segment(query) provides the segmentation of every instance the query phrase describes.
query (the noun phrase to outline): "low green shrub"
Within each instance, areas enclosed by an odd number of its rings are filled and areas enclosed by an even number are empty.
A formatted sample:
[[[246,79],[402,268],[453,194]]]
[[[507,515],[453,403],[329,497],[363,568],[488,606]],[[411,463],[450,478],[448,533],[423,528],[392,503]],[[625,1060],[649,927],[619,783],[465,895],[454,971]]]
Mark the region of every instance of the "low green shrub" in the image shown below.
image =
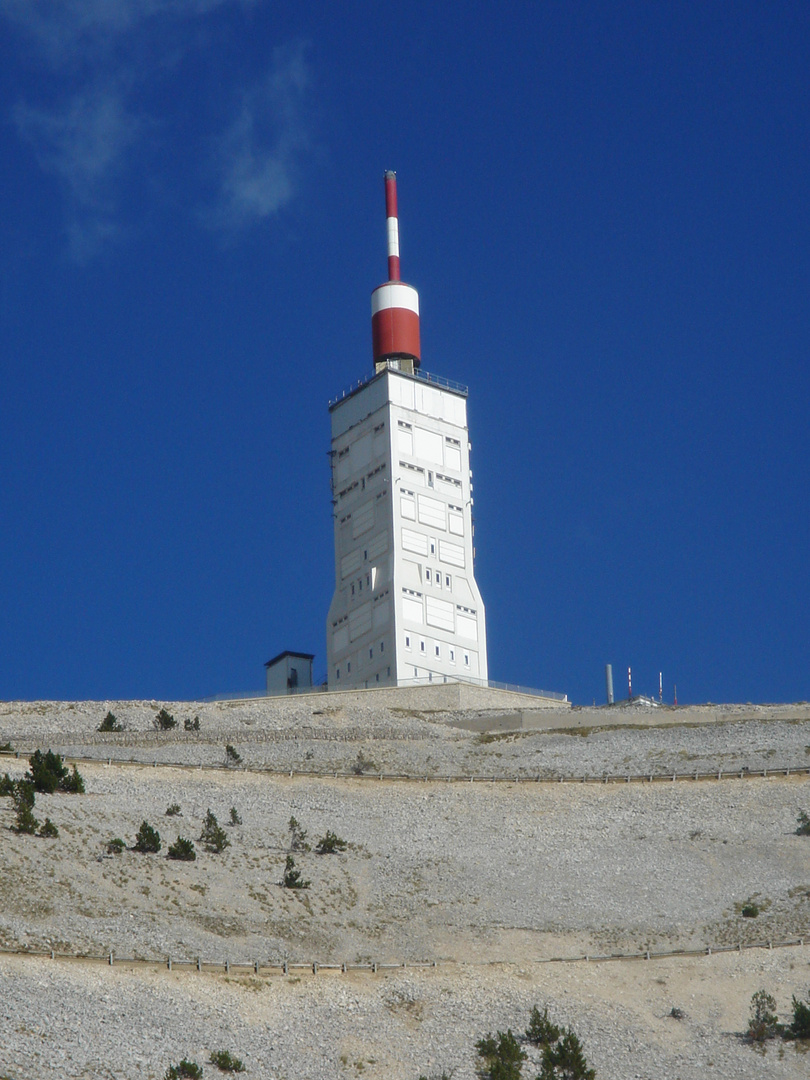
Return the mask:
[[[167,854],[168,858],[179,861],[196,861],[196,853],[193,841],[179,836],[178,838],[167,850]]]
[[[46,817],[46,819],[39,830],[38,836],[49,838],[54,838],[58,837],[59,833],[58,827],[53,823],[49,817]]]
[[[740,910],[742,917],[749,918],[756,918],[760,913],[760,908],[754,900],[747,900],[742,906]]]
[[[7,771],[2,778],[0,776],[0,796],[12,796],[14,789],[14,782]]]
[[[108,854],[115,855],[120,855],[124,850],[126,846],[124,840],[119,838],[114,838],[107,842],[106,850]]]
[[[301,872],[296,868],[292,854],[288,854],[286,859],[284,875],[282,882],[283,887],[290,889],[306,889],[310,887],[310,881],[303,880]]]
[[[5,753],[13,753],[14,750],[10,742],[6,742],[0,746],[0,752]]]
[[[119,722],[115,715],[109,710],[104,719],[99,726],[97,730],[100,732],[119,732],[123,731],[123,727]]]
[[[377,771],[377,765],[373,760],[366,758],[361,749],[351,769],[355,775],[361,775],[368,771]]]
[[[315,848],[315,852],[320,855],[345,851],[347,847],[347,842],[331,831],[327,831],[324,837],[319,840]]]
[[[233,1056],[226,1050],[219,1050],[211,1053],[209,1060],[211,1064],[214,1064],[221,1072],[238,1073],[245,1071],[245,1066],[241,1059]]]
[[[220,853],[231,844],[225,832],[219,825],[216,817],[209,807],[200,837],[200,841],[205,845],[207,851],[215,853]]]
[[[235,748],[232,744],[227,744],[225,748],[226,754],[226,764],[239,764],[242,762],[242,758]]]
[[[234,826],[243,824],[242,818],[236,808],[237,807],[232,806],[230,810],[230,825]]]
[[[796,835],[810,835],[810,816],[803,810],[798,813],[797,822]]]
[[[165,812],[165,816],[182,816],[181,808],[179,803],[175,802],[168,806]]]
[[[198,732],[200,729],[200,724],[199,717],[195,716],[193,720],[187,717],[184,721],[184,729],[187,731]]]
[[[154,727],[158,730],[164,731],[173,729],[177,726],[177,722],[173,715],[168,712],[164,706],[156,715],[153,721]]]
[[[134,850],[141,853],[156,853],[160,851],[162,845],[158,831],[153,828],[144,820],[139,829],[134,846]]]
[[[176,1065],[169,1066],[165,1075],[164,1080],[200,1080],[203,1075],[202,1068],[195,1062],[184,1059]]]

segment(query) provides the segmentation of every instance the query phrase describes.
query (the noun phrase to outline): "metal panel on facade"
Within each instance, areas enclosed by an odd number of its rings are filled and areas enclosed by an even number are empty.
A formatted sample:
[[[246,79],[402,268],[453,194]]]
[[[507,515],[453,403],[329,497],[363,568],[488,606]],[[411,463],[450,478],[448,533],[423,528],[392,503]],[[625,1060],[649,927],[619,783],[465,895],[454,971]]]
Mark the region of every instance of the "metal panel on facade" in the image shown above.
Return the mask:
[[[445,540],[440,540],[439,545],[440,557],[441,561],[455,566],[464,567],[465,563],[464,556],[464,548]]]
[[[455,613],[453,604],[432,596],[427,596],[425,600],[426,608],[426,620],[429,625],[453,632],[455,627],[454,618]]]

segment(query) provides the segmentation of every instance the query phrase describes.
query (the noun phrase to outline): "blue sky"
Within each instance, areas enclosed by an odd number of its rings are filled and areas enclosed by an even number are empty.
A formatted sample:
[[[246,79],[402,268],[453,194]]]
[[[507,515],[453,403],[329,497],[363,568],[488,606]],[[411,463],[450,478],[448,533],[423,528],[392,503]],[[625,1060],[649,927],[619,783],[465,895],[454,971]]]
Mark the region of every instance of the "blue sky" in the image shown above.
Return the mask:
[[[334,580],[328,462],[328,400],[371,370],[370,291],[386,277],[383,170],[398,171],[403,277],[421,293],[423,368],[467,384],[476,494],[477,575],[487,607],[491,678],[565,692],[578,704],[604,700],[604,663],[613,663],[618,694],[631,664],[635,692],[678,691],[679,702],[810,699],[808,344],[810,340],[810,10],[806,3],[438,3],[294,5],[248,0],[0,0],[0,699],[189,698],[262,686],[264,660],[287,647],[316,653],[316,674],[325,671],[325,619]]]

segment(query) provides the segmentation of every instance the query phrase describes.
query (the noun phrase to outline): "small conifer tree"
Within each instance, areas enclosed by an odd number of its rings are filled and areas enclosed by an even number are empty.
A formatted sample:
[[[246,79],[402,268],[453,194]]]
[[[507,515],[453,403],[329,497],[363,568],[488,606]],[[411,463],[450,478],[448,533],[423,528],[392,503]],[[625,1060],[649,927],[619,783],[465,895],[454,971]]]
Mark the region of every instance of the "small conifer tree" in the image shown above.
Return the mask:
[[[34,784],[29,780],[23,779],[14,783],[12,796],[16,817],[15,829],[18,833],[30,835],[35,834],[40,825],[33,813],[33,808],[35,804]]]
[[[143,853],[155,853],[159,852],[162,846],[159,833],[144,820],[141,825],[137,835],[134,850]]]
[[[114,714],[109,710],[104,719],[99,726],[98,731],[101,732],[121,732],[123,727]]]
[[[506,1033],[498,1031],[496,1036],[488,1035],[476,1042],[476,1049],[482,1061],[481,1074],[486,1080],[519,1080],[522,1072],[522,1064],[527,1056],[520,1045],[510,1028]]]
[[[801,1039],[810,1039],[810,996],[807,1002],[800,1001],[795,995],[792,998],[793,1018],[790,1028],[790,1033],[794,1038]]]
[[[561,1037],[556,1045],[546,1044],[543,1051],[542,1068],[537,1080],[595,1080],[596,1070],[589,1067],[576,1034],[570,1029],[563,1029]]]
[[[548,1010],[546,1006],[543,1013],[535,1006],[532,1011],[526,1033],[527,1040],[537,1046],[552,1044],[558,1041],[561,1033],[560,1028],[551,1021],[548,1016]]]
[[[164,731],[172,729],[177,726],[177,722],[173,715],[163,707],[156,715],[153,722],[155,729]]]
[[[54,838],[58,837],[59,833],[58,827],[53,823],[49,817],[46,817],[45,821],[39,830],[38,836],[48,838]]]
[[[231,844],[224,830],[219,825],[216,817],[209,807],[202,830],[200,840],[209,852],[220,853]]]
[[[292,815],[289,821],[290,839],[290,851],[297,851],[308,852],[312,849],[306,841],[307,831],[303,829],[297,819]]]
[[[296,867],[292,854],[288,854],[286,859],[285,868],[282,884],[284,888],[295,889],[306,889],[310,887],[310,881],[303,879],[300,871]]]

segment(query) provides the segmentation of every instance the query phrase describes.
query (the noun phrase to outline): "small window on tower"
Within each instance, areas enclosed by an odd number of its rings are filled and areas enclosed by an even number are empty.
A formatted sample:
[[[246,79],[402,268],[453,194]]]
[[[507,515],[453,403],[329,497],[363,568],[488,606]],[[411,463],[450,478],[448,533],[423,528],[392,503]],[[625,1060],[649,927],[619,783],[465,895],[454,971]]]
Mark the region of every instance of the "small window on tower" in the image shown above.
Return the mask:
[[[445,587],[449,589],[451,588],[451,575],[447,574],[445,576]]]
[[[384,653],[384,641],[380,642],[379,650],[381,654]]]
[[[351,674],[351,663],[349,662],[347,662],[347,673]]]
[[[369,659],[373,659],[373,647],[371,648],[369,648]]]
[[[436,643],[435,648],[435,653],[436,657],[440,657],[440,645]]]
[[[340,678],[340,669],[338,668],[336,668],[336,680],[339,680]]]
[[[410,650],[411,646],[411,639],[409,635],[405,635],[405,648],[409,650]]]
[[[455,652],[454,648],[451,647],[449,650],[449,659],[451,663],[455,663]]]
[[[426,650],[426,644],[424,640],[420,640],[420,651],[424,653]]]
[[[470,663],[469,659],[469,655],[468,653],[464,653],[464,665],[468,668]]]
[[[432,573],[430,568],[426,568],[425,572],[425,576],[426,582],[430,583],[432,580]]]

